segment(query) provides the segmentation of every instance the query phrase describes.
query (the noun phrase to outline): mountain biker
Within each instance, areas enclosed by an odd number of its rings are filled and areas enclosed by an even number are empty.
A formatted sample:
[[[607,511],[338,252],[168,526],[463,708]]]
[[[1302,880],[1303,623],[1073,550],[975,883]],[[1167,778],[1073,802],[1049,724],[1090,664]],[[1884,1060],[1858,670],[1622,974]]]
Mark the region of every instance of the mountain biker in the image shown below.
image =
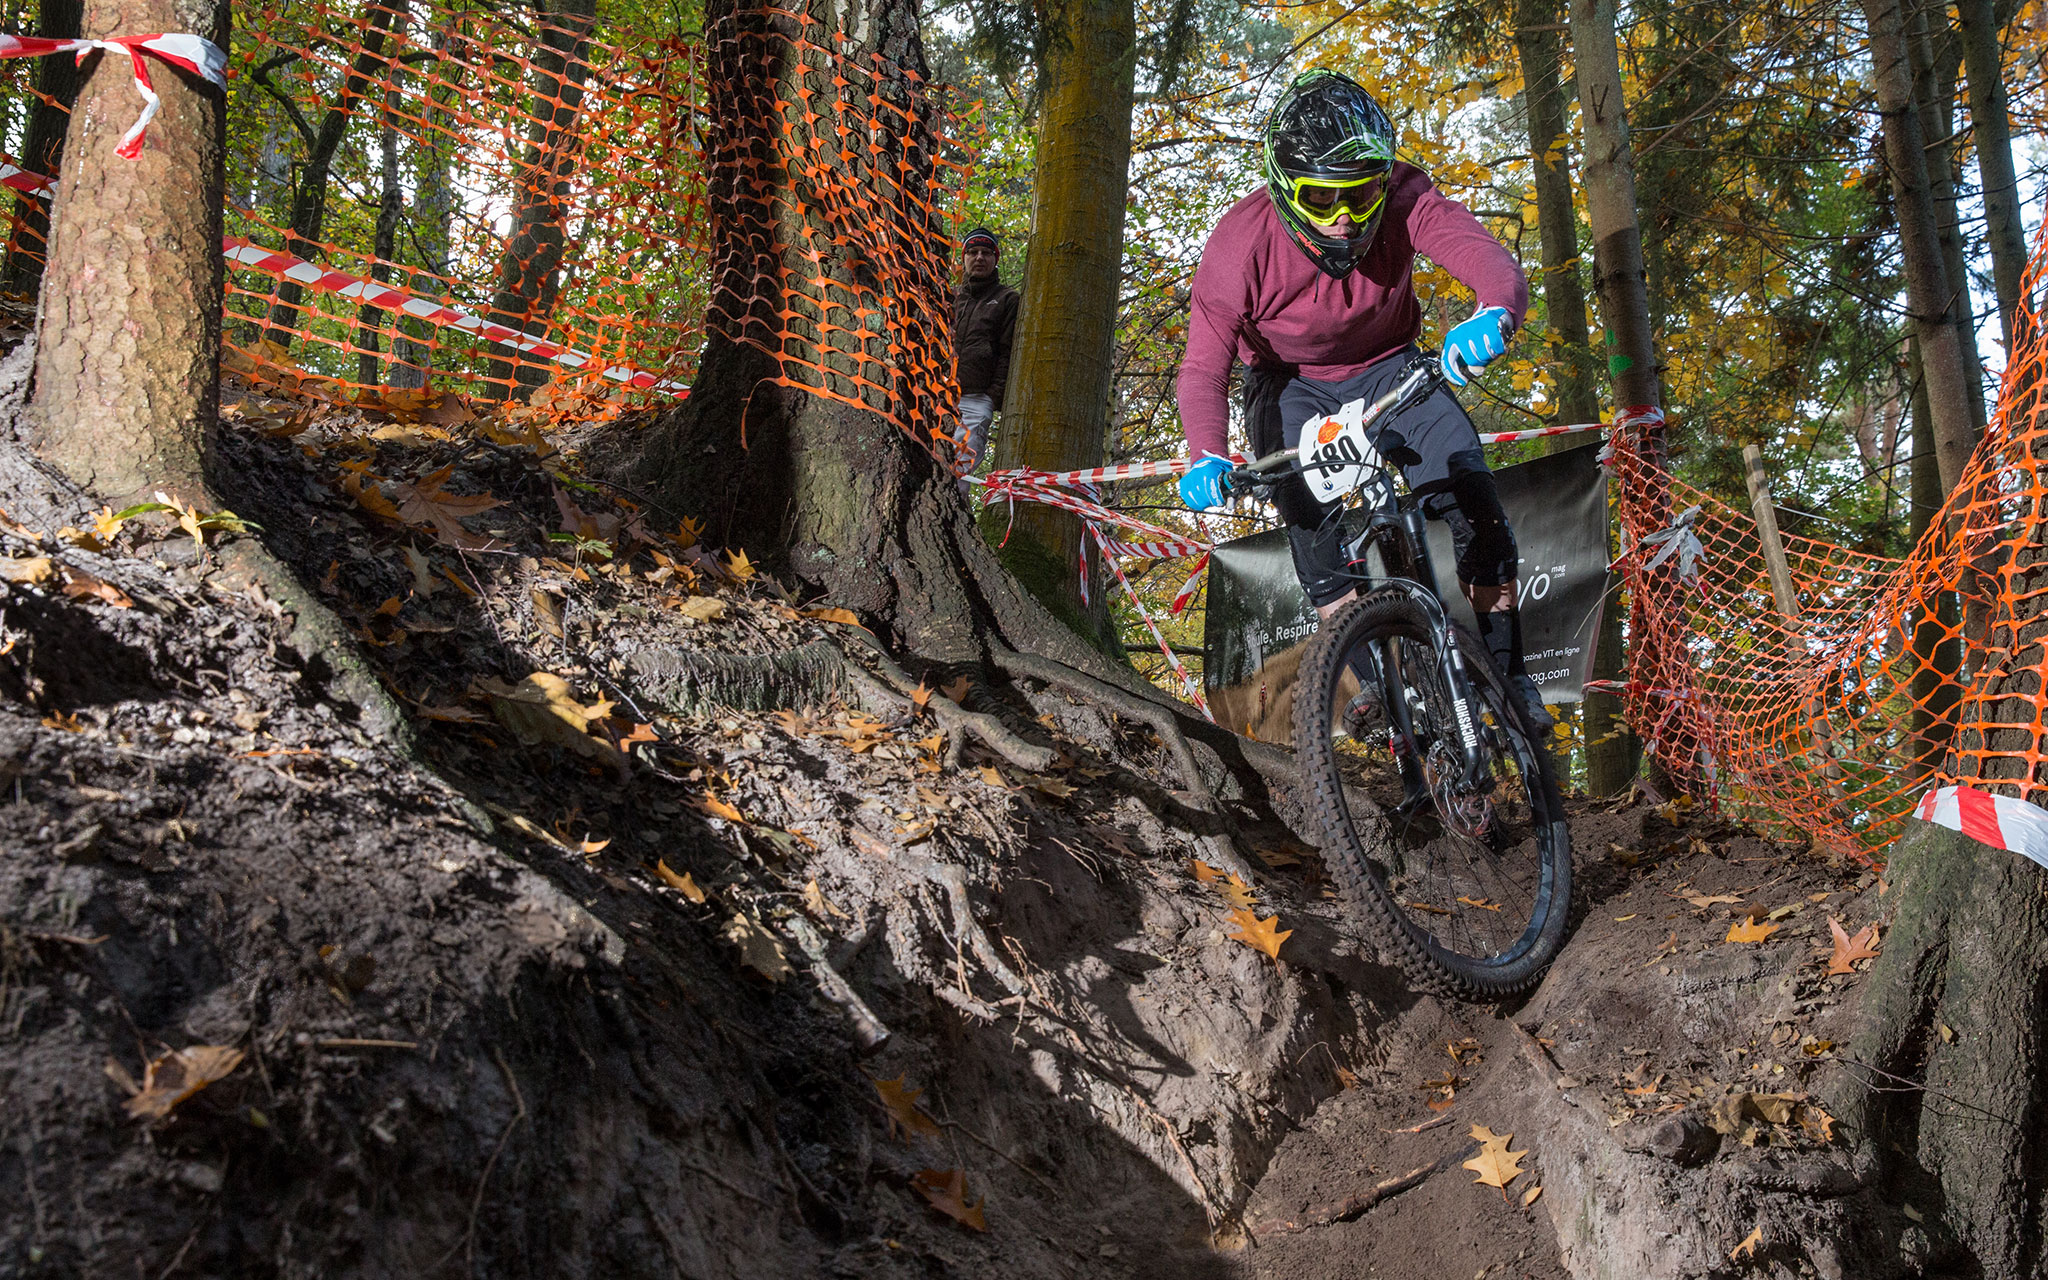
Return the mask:
[[[1528,307],[1528,285],[1518,262],[1463,205],[1444,196],[1420,169],[1395,159],[1394,125],[1367,89],[1340,73],[1318,67],[1296,78],[1276,104],[1264,132],[1266,187],[1234,203],[1211,232],[1194,278],[1188,340],[1178,374],[1177,399],[1191,462],[1179,485],[1182,502],[1196,512],[1220,507],[1227,472],[1228,380],[1234,358],[1247,365],[1242,398],[1254,456],[1297,446],[1303,427],[1362,397],[1370,403],[1399,380],[1420,332],[1421,310],[1411,281],[1415,253],[1425,254],[1477,294],[1477,311],[1446,334],[1441,370],[1454,387],[1503,352]],[[1526,706],[1531,726],[1543,732],[1554,725],[1525,666],[1517,600],[1518,550],[1475,430],[1450,390],[1440,387],[1373,433],[1374,448],[1398,466],[1429,517],[1447,522],[1453,535],[1459,582],[1477,617],[1479,636]],[[1287,528],[1296,573],[1320,617],[1328,618],[1357,594],[1347,579],[1336,505],[1318,502],[1297,474],[1276,487],[1272,498]]]

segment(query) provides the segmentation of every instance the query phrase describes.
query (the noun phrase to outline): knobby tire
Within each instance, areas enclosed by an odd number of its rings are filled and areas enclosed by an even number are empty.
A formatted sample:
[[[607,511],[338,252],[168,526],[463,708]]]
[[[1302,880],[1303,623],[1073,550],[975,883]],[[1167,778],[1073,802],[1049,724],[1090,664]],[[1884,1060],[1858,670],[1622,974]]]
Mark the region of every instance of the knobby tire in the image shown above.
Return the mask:
[[[1432,653],[1431,627],[1420,606],[1405,596],[1369,596],[1353,603],[1325,622],[1303,659],[1292,727],[1311,814],[1321,831],[1328,869],[1354,915],[1418,988],[1457,998],[1487,1000],[1509,997],[1535,986],[1562,945],[1568,916],[1571,873],[1569,835],[1548,754],[1536,744],[1521,707],[1483,647],[1461,628],[1454,628],[1471,684],[1507,741],[1530,810],[1529,829],[1534,848],[1513,854],[1525,865],[1533,852],[1535,883],[1526,919],[1512,947],[1492,955],[1469,955],[1446,945],[1399,902],[1376,855],[1398,861],[1401,856],[1383,821],[1363,824],[1372,837],[1369,845],[1347,797],[1331,725],[1332,709],[1349,657],[1360,645],[1372,645],[1377,653],[1405,642],[1409,653]]]

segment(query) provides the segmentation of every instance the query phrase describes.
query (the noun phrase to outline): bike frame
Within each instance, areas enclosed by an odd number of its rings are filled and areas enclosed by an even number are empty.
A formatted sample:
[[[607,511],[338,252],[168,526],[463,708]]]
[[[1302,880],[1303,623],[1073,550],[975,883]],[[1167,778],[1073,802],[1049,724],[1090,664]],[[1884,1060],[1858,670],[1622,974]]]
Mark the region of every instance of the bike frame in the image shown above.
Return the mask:
[[[1489,778],[1489,763],[1473,709],[1475,692],[1443,603],[1426,536],[1427,517],[1417,506],[1401,506],[1392,471],[1383,463],[1365,463],[1366,476],[1339,500],[1330,518],[1341,522],[1347,498],[1375,485],[1384,495],[1374,503],[1362,532],[1346,546],[1347,576],[1361,596],[1389,592],[1408,595],[1428,619],[1436,661],[1450,695],[1465,787],[1481,788]],[[1435,360],[1417,355],[1402,380],[1365,409],[1361,421],[1367,427],[1433,390],[1441,378]],[[1268,487],[1305,470],[1295,449],[1281,449],[1229,473],[1228,480]],[[1396,730],[1413,745],[1415,737],[1407,703],[1396,686],[1399,676],[1392,651],[1379,655],[1389,715]],[[1391,576],[1375,576],[1352,569],[1365,563],[1366,549],[1376,545]],[[1331,468],[1362,465],[1352,459],[1332,459]]]

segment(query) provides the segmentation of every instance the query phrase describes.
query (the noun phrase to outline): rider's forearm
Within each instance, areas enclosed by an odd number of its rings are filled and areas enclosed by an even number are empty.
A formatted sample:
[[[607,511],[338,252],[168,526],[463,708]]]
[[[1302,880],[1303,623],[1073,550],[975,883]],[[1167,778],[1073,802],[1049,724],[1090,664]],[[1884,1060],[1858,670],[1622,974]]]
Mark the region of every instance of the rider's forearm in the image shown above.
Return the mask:
[[[1509,312],[1517,329],[1523,322],[1530,301],[1527,277],[1512,253],[1493,236],[1464,205],[1433,190],[1419,199],[1408,223],[1414,248],[1475,292],[1479,307],[1500,306]]]

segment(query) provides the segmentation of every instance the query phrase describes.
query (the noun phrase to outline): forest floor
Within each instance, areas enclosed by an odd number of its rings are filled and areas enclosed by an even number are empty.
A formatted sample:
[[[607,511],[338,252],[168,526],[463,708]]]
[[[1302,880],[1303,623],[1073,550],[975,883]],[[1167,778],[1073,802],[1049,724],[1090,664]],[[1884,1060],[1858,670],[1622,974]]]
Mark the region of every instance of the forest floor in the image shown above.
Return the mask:
[[[165,511],[100,522],[0,442],[0,1097],[0,1277],[42,1275],[1457,1277],[1595,1275],[1614,1256],[1670,1260],[1638,1275],[1844,1274],[1762,1220],[1761,1201],[1793,1185],[1826,1215],[1834,1135],[1812,1088],[1831,1071],[1860,975],[1829,975],[1835,917],[1856,933],[1882,906],[1878,877],[1647,799],[1574,807],[1580,920],[1542,988],[1513,1007],[1455,1006],[1417,995],[1352,932],[1314,853],[1269,810],[1235,813],[1253,856],[1233,875],[1204,864],[1206,821],[1155,735],[1048,687],[872,662],[830,601],[794,600],[745,558],[580,476],[570,438],[426,397],[340,413],[241,387],[224,414],[217,489],[301,586],[282,592],[222,535]],[[411,726],[394,732],[338,696],[353,660],[317,635],[314,601],[342,622]],[[1506,1187],[1475,1183],[1476,1125],[1506,1138]],[[1045,754],[1023,769],[976,737],[976,715]],[[1277,919],[1277,956],[1247,939]]]

